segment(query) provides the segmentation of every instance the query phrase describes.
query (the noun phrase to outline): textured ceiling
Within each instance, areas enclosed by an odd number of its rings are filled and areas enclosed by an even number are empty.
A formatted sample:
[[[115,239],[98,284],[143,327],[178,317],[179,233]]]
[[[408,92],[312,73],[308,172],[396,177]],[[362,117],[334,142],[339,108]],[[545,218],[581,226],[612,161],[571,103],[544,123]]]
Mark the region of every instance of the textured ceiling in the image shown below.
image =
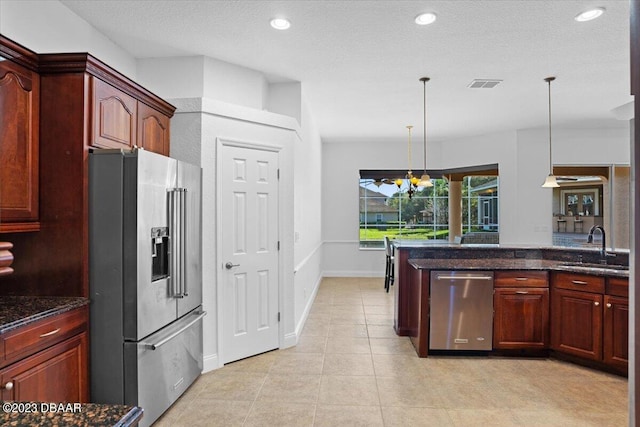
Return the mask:
[[[62,2],[135,57],[205,55],[265,72],[272,81],[301,80],[307,101],[325,142],[405,137],[407,124],[416,125],[415,137],[422,138],[422,76],[428,76],[428,139],[446,139],[547,125],[547,88],[544,77],[557,76],[552,88],[554,126],[616,126],[611,110],[633,100],[629,94],[629,0],[609,1],[575,0],[453,1],[137,1],[66,0]],[[572,18],[592,6],[604,6],[607,12],[594,22],[578,23]],[[495,89],[470,89],[466,86],[475,78],[504,80]],[[416,26],[412,19],[423,11],[434,11],[439,19],[430,26]],[[269,25],[270,18],[280,15],[293,21],[289,31],[274,31]]]

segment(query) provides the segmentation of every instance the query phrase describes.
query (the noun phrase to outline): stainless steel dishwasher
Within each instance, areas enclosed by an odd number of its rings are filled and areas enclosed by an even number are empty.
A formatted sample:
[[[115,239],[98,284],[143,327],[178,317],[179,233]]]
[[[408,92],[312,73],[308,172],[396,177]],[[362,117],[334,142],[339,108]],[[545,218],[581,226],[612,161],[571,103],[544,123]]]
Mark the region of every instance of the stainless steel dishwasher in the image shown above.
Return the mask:
[[[487,271],[432,271],[430,275],[430,307],[429,350],[492,350],[493,316],[493,272]]]

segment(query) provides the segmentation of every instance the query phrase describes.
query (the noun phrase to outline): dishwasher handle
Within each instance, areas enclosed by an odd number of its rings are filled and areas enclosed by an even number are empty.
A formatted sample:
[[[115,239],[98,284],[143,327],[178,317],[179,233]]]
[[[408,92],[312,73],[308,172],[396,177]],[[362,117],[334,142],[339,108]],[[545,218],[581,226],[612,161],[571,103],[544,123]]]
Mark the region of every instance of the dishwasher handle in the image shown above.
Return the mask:
[[[493,280],[493,276],[483,275],[472,275],[474,276],[469,275],[465,276],[453,275],[443,275],[439,274],[435,276],[439,280],[487,280],[489,281]]]

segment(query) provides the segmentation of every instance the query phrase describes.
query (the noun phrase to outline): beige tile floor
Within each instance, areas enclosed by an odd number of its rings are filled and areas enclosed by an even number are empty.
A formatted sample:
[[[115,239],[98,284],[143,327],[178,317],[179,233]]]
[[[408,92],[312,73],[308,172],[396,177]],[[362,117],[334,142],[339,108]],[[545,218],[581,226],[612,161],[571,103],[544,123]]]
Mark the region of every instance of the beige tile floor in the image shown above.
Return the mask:
[[[297,347],[274,351],[226,365],[222,368],[202,375],[154,426],[439,426],[624,426],[628,424],[626,379],[559,361],[539,359],[438,356],[421,359],[417,357],[408,338],[396,336],[392,328],[393,294],[384,292],[382,279],[360,278],[327,278],[322,281]]]

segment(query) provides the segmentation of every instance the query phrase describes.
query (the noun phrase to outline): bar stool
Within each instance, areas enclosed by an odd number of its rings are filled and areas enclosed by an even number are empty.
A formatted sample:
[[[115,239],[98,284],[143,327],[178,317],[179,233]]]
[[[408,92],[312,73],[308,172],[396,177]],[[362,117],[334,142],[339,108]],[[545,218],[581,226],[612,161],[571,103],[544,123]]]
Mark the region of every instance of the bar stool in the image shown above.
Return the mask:
[[[583,231],[583,222],[585,222],[581,219],[575,219],[574,222],[574,233],[578,233],[578,232],[582,233]]]
[[[394,282],[394,248],[391,244],[390,240],[388,236],[384,236],[384,245],[386,258],[385,277],[385,289],[388,294],[389,288]]]
[[[565,219],[558,219],[557,222],[557,228],[558,232],[566,232],[566,228],[567,222]],[[562,227],[562,231],[561,229]]]

